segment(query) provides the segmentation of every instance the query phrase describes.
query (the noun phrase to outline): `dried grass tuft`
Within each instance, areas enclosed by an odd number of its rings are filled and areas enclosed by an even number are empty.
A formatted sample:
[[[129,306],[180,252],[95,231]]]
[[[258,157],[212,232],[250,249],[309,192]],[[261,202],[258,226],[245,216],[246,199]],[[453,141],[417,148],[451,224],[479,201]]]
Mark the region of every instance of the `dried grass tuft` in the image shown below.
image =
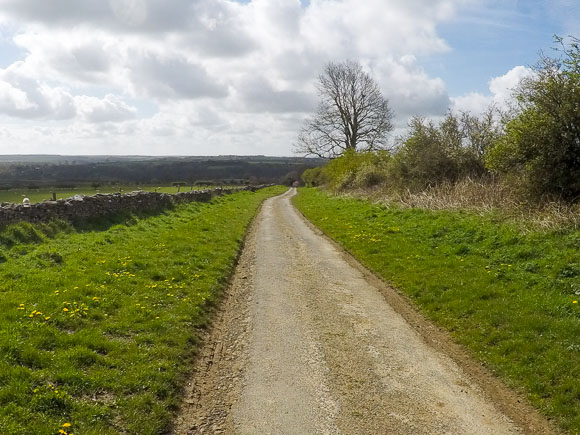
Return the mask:
[[[493,213],[520,224],[524,230],[539,229],[550,231],[566,228],[575,229],[580,229],[580,203],[573,204],[557,199],[546,199],[540,202],[529,202],[522,200],[522,196],[516,190],[505,183],[489,179],[478,179],[466,178],[454,183],[448,182],[416,192],[409,190],[394,189],[384,184],[373,188],[356,189],[343,192],[344,195],[363,197],[379,203],[406,208],[416,208],[434,210],[463,210],[477,213],[481,215]]]

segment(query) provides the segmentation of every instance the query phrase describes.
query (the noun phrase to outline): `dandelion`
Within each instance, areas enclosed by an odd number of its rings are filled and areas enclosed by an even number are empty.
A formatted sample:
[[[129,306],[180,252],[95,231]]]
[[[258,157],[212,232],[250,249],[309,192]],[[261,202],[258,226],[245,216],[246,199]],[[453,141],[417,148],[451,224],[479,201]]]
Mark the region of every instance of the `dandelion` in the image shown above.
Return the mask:
[[[47,322],[51,317],[50,316],[46,316],[45,319]]]
[[[63,311],[65,312],[68,312],[69,310],[69,309],[65,307],[64,309],[63,307]]]
[[[65,423],[61,426],[67,428],[70,427],[71,427],[71,423],[66,422],[67,423]]]
[[[577,304],[578,302],[579,301],[575,300],[571,302],[574,304]]]

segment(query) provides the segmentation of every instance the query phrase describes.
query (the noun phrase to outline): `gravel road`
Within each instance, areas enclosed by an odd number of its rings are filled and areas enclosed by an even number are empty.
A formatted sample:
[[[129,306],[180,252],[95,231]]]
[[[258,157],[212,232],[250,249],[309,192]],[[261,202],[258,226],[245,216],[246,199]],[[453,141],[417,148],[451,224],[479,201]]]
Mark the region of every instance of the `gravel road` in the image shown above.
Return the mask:
[[[478,382],[478,374],[469,372],[437,344],[446,340],[434,340],[429,333],[442,334],[433,327],[410,322],[393,308],[384,290],[345,254],[304,220],[291,204],[294,188],[283,195],[266,201],[250,230],[231,286],[196,365],[195,372],[186,390],[186,398],[174,430],[176,434],[212,433],[263,434],[503,434],[551,431],[544,421],[507,393],[496,399],[497,385],[491,393]]]

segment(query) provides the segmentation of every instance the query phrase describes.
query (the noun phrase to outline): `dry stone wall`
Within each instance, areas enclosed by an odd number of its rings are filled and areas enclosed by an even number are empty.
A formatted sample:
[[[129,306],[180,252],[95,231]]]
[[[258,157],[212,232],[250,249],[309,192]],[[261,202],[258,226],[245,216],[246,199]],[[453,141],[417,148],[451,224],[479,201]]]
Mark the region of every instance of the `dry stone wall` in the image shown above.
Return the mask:
[[[110,194],[99,194],[92,196],[77,195],[73,197],[54,201],[45,201],[33,204],[22,204],[0,203],[0,226],[3,226],[20,222],[45,222],[53,220],[63,220],[72,221],[103,216],[123,212],[152,211],[168,208],[174,205],[188,202],[201,201],[208,201],[215,196],[224,195],[242,191],[254,191],[272,185],[262,185],[237,188],[218,188],[210,190],[202,190],[183,192],[172,194],[139,191],[122,194],[118,193]]]

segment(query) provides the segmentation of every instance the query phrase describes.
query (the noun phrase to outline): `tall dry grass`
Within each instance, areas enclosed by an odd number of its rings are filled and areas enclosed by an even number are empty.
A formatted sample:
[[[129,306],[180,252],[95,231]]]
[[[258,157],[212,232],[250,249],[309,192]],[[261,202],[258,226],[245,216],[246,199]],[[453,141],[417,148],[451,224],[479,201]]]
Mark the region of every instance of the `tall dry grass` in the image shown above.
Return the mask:
[[[390,206],[436,210],[464,210],[483,215],[493,213],[501,217],[519,223],[524,230],[531,229],[557,230],[563,228],[580,229],[580,203],[570,203],[552,198],[545,198],[541,201],[532,202],[523,200],[521,193],[509,185],[493,179],[478,179],[466,178],[456,182],[447,182],[418,191],[405,190],[393,188],[388,185],[383,184],[369,188],[360,188],[342,191],[344,195],[361,197]]]

